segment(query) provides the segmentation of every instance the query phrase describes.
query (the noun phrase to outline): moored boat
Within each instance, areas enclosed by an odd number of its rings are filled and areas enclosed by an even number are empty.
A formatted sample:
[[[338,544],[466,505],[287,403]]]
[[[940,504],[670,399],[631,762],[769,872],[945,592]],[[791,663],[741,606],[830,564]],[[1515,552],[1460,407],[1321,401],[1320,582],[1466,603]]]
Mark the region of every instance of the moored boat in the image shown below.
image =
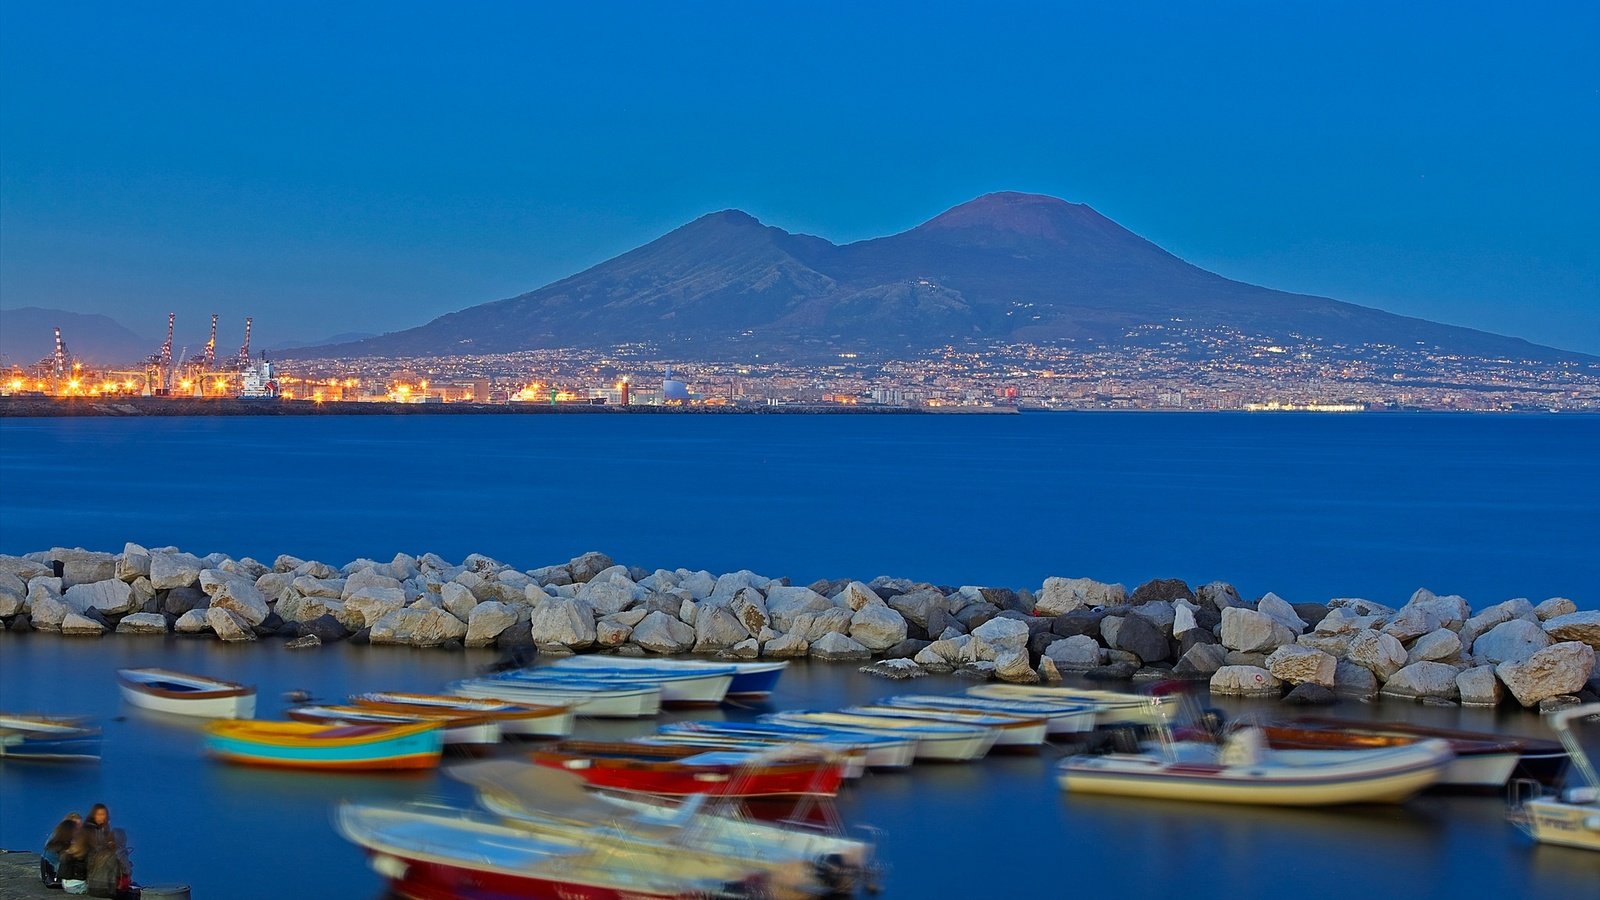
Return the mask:
[[[787,661],[728,662],[652,657],[648,658],[607,655],[583,655],[559,660],[550,667],[557,669],[603,669],[608,668],[631,669],[703,670],[710,668],[732,668],[734,672],[733,680],[726,693],[727,699],[764,700],[770,696],[788,665]]]
[[[118,669],[118,680],[123,698],[131,705],[159,712],[207,718],[246,719],[254,717],[256,706],[256,689],[251,686],[158,668]]]
[[[1121,692],[1056,686],[1005,684],[996,683],[975,686],[967,689],[968,696],[992,699],[1046,701],[1087,704],[1096,708],[1096,726],[1127,723],[1159,725],[1163,723],[1176,703],[1175,696],[1151,696]]]
[[[102,735],[100,729],[86,724],[83,718],[9,714],[0,713],[0,758],[27,761],[97,761],[101,754]]]
[[[951,709],[1044,717],[1047,722],[1047,733],[1051,735],[1077,734],[1094,730],[1097,716],[1097,707],[1091,703],[1042,700],[1005,700],[964,695],[919,694],[915,695],[900,695],[882,699],[877,702],[884,706],[930,709]]]
[[[795,742],[776,738],[741,737],[730,735],[699,734],[692,732],[658,732],[657,734],[627,739],[627,742],[658,746],[691,747],[745,753],[757,753]],[[844,765],[844,778],[857,779],[866,773],[866,751],[862,748],[830,745],[830,748]]]
[[[1326,717],[1305,717],[1271,723],[1263,727],[1270,746],[1280,749],[1363,749],[1402,745],[1426,739],[1441,739],[1448,742],[1456,756],[1440,779],[1439,786],[1499,790],[1514,776],[1531,778],[1549,786],[1558,783],[1568,761],[1567,751],[1555,741],[1446,729],[1401,722],[1368,722]]]
[[[300,769],[356,771],[410,770],[433,768],[439,764],[443,742],[442,727],[431,723],[389,726],[369,724],[347,725],[321,725],[299,722],[275,722],[232,720],[216,722],[207,727],[206,749],[223,760],[245,764]]]
[[[567,668],[548,666],[507,671],[491,677],[513,681],[523,681],[545,684],[582,683],[615,684],[621,685],[644,684],[657,686],[660,691],[660,704],[668,706],[714,706],[723,702],[734,678],[734,671],[729,665],[701,669],[689,668],[605,667]]]
[[[1042,717],[1030,717],[952,708],[938,710],[870,704],[846,708],[843,712],[873,716],[939,722],[994,729],[996,736],[993,749],[1038,750],[1047,737],[1047,721]]]
[[[563,681],[538,681],[491,676],[456,681],[448,687],[450,692],[464,697],[494,699],[517,703],[569,706],[576,715],[584,717],[630,718],[654,716],[661,711],[661,686],[648,684],[569,680]]]
[[[701,900],[705,898],[751,896],[760,886],[759,874],[733,881],[716,877],[722,869],[708,870],[699,859],[677,859],[670,852],[625,853],[606,846],[592,848],[542,837],[517,827],[445,809],[399,809],[343,803],[335,812],[335,826],[341,835],[365,851],[373,870],[386,879],[395,893],[416,900],[511,900],[515,898],[561,898],[565,900]]]
[[[434,724],[441,728],[443,742],[447,745],[491,745],[501,742],[502,734],[499,722],[483,717],[437,713],[397,712],[368,707],[333,705],[304,705],[288,709],[285,714],[294,721],[330,725],[371,724],[388,726],[412,724]]]
[[[946,762],[975,760],[986,755],[998,738],[996,730],[992,728],[934,722],[918,719],[819,711],[794,711],[764,715],[761,720],[778,723],[829,728],[837,730],[888,734],[914,740],[916,744],[916,757],[921,760]]]
[[[353,705],[395,712],[444,713],[485,717],[497,723],[503,735],[531,737],[562,737],[572,733],[575,715],[570,705],[538,705],[491,699],[476,699],[452,695],[397,692],[369,692],[350,696],[349,701]]]
[[[1537,842],[1600,852],[1600,773],[1572,728],[1580,721],[1600,722],[1600,703],[1590,703],[1559,711],[1550,716],[1549,723],[1569,755],[1578,782],[1552,796],[1546,795],[1538,782],[1531,779],[1520,780],[1514,784],[1510,814],[1511,820]]]
[[[667,734],[681,733],[734,738],[746,737],[774,741],[819,744],[846,750],[859,749],[865,752],[865,764],[870,768],[906,768],[914,762],[917,745],[915,740],[891,734],[836,729],[771,722],[679,722],[661,726],[660,731]]]
[[[1447,742],[1432,739],[1403,746],[1363,750],[1267,750],[1264,736],[1253,729],[1244,729],[1219,748],[1215,743],[1177,740],[1143,752],[1069,757],[1058,765],[1058,782],[1070,793],[1075,793],[1235,804],[1299,806],[1400,802],[1435,783],[1453,757]]]
[[[537,832],[579,835],[585,842],[607,834],[627,841],[642,837],[663,841],[678,851],[712,854],[715,858],[736,860],[745,866],[768,871],[775,889],[786,887],[810,896],[850,891],[874,869],[872,845],[828,829],[793,823],[761,822],[739,812],[736,803],[706,801],[706,795],[693,795],[680,800],[588,790],[580,778],[565,772],[503,760],[494,760],[453,768],[449,773],[477,789],[479,805],[512,823]]]
[[[728,752],[696,747],[654,746],[627,742],[566,741],[533,752],[530,757],[539,765],[572,772],[593,787],[670,796],[705,794],[721,797],[763,798],[770,797],[835,796],[844,777],[844,765],[831,753],[797,744],[760,752]]]

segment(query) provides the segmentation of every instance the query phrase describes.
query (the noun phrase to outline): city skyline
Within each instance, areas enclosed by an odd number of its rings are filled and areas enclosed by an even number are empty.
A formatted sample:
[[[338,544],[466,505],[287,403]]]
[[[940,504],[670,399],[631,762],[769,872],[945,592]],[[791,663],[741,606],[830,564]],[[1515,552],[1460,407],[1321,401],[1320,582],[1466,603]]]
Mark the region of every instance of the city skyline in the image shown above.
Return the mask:
[[[1578,352],[1600,353],[1600,269],[1589,212],[1599,191],[1590,158],[1600,153],[1592,69],[1583,65],[1583,35],[1594,33],[1596,11],[1573,4],[1558,16],[1504,11],[1468,20],[1437,10],[1348,9],[1337,17],[1259,7],[1250,42],[1182,14],[1023,10],[952,28],[962,11],[935,8],[926,27],[891,8],[849,15],[834,7],[810,15],[716,8],[692,23],[659,10],[633,9],[608,31],[605,52],[563,50],[560,34],[593,34],[605,12],[479,10],[438,24],[406,13],[380,24],[347,12],[196,9],[160,20],[138,9],[10,9],[3,38],[0,191],[0,304],[110,313],[147,335],[174,309],[183,321],[255,314],[263,345],[401,328],[562,278],[712,209],[738,207],[773,225],[842,242],[897,231],[967,197],[998,188],[1040,191],[1087,203],[1193,263],[1237,279],[1520,337]],[[1155,54],[1195,76],[1180,86],[1143,68]],[[818,47],[859,63],[837,71],[807,61]],[[347,41],[370,26],[371,41]]]

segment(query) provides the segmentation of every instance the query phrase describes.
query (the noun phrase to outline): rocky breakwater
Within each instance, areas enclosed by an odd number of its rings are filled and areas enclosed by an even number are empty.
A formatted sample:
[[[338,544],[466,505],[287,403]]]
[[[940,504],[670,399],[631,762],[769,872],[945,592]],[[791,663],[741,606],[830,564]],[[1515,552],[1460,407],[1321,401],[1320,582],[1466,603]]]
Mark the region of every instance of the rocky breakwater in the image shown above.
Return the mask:
[[[936,671],[1022,683],[1057,680],[1070,673],[1101,681],[1175,677],[1208,680],[1213,693],[1327,702],[1340,695],[1493,705],[1507,698],[1527,706],[1595,693],[1595,651],[1600,648],[1600,615],[1564,599],[1507,601],[1474,612],[1464,599],[1420,590],[1398,608],[1356,598],[1292,604],[1271,593],[1250,602],[1222,581],[1195,588],[1178,579],[1153,580],[1134,589],[1084,578],[1048,578],[1038,590],[932,584],[897,578],[825,580],[802,586],[745,570],[727,573],[626,567],[595,551],[558,565],[522,570],[476,553],[456,564],[430,553],[333,565],[284,555],[270,562],[127,544],[120,553],[61,548],[0,558],[0,618],[9,632],[44,631],[69,636],[181,634],[238,642],[277,638],[296,650],[341,640],[420,647],[536,648],[546,652],[606,651],[627,654],[698,654],[730,659],[881,660],[868,670],[900,678]]]

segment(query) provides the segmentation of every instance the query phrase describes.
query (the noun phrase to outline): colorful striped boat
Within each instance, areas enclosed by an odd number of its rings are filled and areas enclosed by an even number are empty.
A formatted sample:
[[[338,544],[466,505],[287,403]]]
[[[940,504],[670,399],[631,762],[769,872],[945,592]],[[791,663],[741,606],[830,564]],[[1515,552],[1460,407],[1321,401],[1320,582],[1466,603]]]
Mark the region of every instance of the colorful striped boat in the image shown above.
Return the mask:
[[[392,726],[368,724],[333,726],[304,723],[225,720],[209,725],[206,746],[211,753],[226,761],[254,765],[315,770],[372,771],[429,769],[439,765],[443,744],[443,730],[437,722]]]
[[[402,713],[456,714],[485,717],[497,722],[503,735],[529,737],[563,737],[571,734],[574,726],[575,714],[571,706],[526,704],[490,699],[476,699],[450,695],[397,692],[369,692],[350,696],[349,700],[352,705]]]

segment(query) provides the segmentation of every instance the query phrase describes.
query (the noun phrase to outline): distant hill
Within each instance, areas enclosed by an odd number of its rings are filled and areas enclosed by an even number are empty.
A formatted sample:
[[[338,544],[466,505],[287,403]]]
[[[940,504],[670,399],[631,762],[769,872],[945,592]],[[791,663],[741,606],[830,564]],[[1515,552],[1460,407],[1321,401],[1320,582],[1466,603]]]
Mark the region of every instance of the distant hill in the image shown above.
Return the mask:
[[[1302,335],[1331,342],[1424,345],[1455,353],[1546,360],[1587,357],[1514,338],[1402,316],[1321,297],[1288,293],[1234,281],[1186,263],[1084,205],[1031,194],[995,193],[967,202],[901,234],[840,246],[816,237],[791,234],[733,209],[706,215],[634,250],[535,291],[444,315],[422,326],[369,339],[290,351],[291,356],[404,356],[502,352],[551,347],[607,347],[629,342],[653,342],[680,356],[825,355],[843,350],[882,353],[922,350],[977,340],[1043,341],[1078,337],[1118,343],[1136,326],[1180,320],[1190,328],[1227,327],[1289,342]]]
[[[34,307],[13,309],[0,309],[0,352],[6,364],[27,367],[54,353],[54,328],[60,327],[69,353],[78,359],[97,365],[124,365],[144,359],[159,348],[160,340],[139,335],[108,316]]]
[[[265,348],[268,352],[284,351],[314,346],[349,343],[370,339],[379,336],[370,332],[345,332],[332,335],[325,338],[307,341],[299,340],[280,341]]]

